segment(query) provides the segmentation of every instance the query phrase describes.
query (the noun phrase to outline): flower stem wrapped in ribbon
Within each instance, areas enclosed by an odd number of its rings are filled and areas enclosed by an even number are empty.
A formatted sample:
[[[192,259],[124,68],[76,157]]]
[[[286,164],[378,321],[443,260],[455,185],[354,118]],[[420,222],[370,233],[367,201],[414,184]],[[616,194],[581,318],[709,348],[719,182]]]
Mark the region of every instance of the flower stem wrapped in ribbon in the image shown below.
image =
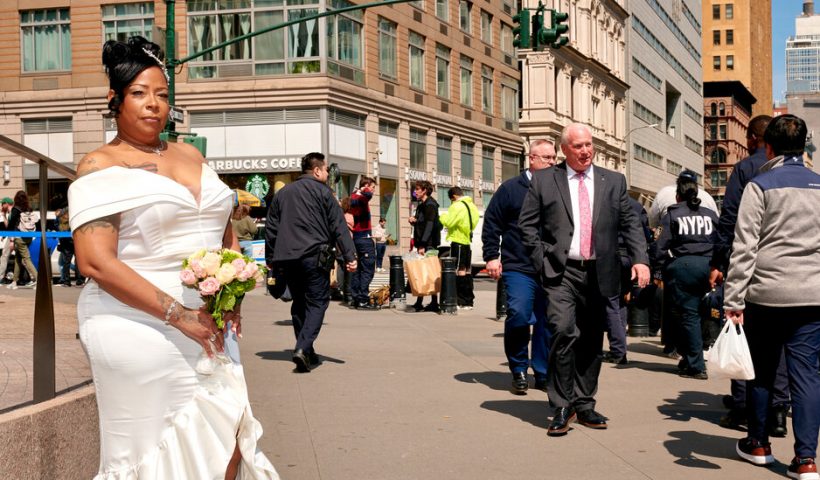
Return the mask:
[[[194,253],[182,262],[182,269],[180,273],[180,279],[184,286],[196,289],[206,304],[207,311],[212,315],[219,330],[224,328],[223,316],[225,312],[232,311],[240,304],[246,293],[252,290],[264,279],[268,268],[259,265],[251,258],[229,249],[221,249],[213,251],[203,249]]]

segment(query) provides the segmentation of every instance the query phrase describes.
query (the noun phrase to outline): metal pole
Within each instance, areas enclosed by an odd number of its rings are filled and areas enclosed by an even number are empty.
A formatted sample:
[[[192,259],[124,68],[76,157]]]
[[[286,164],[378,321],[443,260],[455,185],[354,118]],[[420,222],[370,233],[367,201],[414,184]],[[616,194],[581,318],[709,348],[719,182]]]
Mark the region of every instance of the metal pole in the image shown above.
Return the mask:
[[[44,162],[39,164],[40,218],[41,239],[38,266],[38,274],[35,297],[35,304],[33,338],[33,401],[37,403],[54,398],[56,390],[55,373],[55,338],[54,313],[52,291],[52,279],[46,235],[47,191],[48,165]]]
[[[165,0],[166,6],[166,43],[165,47],[166,59],[166,69],[168,74],[169,104],[175,107],[175,69],[177,62],[175,55],[175,0]],[[166,130],[175,139],[175,122],[169,120],[166,124]]]
[[[390,291],[390,304],[391,308],[403,308],[406,303],[405,282],[403,260],[401,255],[392,255],[389,257],[390,265],[390,273],[389,277]]]
[[[440,299],[441,313],[453,314],[457,313],[457,301],[456,282],[457,258],[448,256],[440,258],[442,275],[441,280],[441,286]]]

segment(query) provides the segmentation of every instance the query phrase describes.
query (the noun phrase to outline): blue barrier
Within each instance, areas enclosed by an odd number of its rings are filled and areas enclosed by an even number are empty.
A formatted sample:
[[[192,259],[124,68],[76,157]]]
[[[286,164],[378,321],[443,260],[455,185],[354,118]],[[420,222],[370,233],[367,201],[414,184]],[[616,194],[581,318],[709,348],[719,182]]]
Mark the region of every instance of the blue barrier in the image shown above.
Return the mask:
[[[0,237],[8,237],[31,238],[40,238],[42,233],[38,231],[34,232],[8,231],[0,231]],[[46,231],[46,238],[71,238],[71,232],[69,231]]]

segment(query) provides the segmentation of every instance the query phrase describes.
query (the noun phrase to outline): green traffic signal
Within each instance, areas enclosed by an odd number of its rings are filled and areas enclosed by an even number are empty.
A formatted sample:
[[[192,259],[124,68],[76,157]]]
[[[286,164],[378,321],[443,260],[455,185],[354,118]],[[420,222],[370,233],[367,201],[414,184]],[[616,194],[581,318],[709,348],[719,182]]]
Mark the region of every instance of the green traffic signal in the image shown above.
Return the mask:
[[[568,32],[569,28],[564,22],[567,22],[569,17],[567,13],[559,12],[555,10],[551,10],[551,32],[553,36],[550,43],[553,48],[559,48],[563,45],[566,45],[569,41],[568,37],[564,34]]]
[[[531,46],[533,50],[540,50],[541,46],[539,38],[540,33],[543,28],[543,16],[540,10],[536,10],[536,14],[532,18],[532,29],[531,27],[532,37]]]
[[[513,29],[514,38],[513,45],[517,48],[530,48],[530,38],[531,34],[530,27],[530,14],[529,10],[522,10],[511,18],[516,25]]]

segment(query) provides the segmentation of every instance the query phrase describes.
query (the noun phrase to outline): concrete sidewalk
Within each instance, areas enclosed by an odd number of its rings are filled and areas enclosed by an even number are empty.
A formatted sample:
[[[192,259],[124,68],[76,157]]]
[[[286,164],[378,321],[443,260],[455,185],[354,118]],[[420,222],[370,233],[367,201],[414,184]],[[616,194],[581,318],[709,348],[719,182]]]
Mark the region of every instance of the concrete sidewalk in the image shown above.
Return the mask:
[[[728,389],[728,380],[685,380],[672,373],[676,362],[661,355],[657,339],[631,340],[628,366],[603,365],[597,409],[610,418],[610,429],[596,432],[578,425],[563,438],[548,438],[546,432],[549,415],[545,393],[532,390],[525,397],[509,394],[510,379],[502,344],[503,323],[494,321],[494,291],[478,290],[475,310],[452,316],[395,311],[360,312],[332,303],[316,348],[324,363],[309,374],[295,374],[290,359],[294,341],[288,305],[256,291],[243,304],[244,334],[241,346],[252,406],[265,431],[260,444],[285,480],[436,479],[664,479],[785,479],[785,469],[792,456],[792,438],[773,439],[774,455],[780,462],[770,468],[755,467],[737,460],[733,446],[742,433],[721,428],[716,424],[724,410],[719,399]],[[33,290],[17,290],[0,296],[7,318],[16,318],[0,336],[0,368],[0,402],[23,399],[30,390],[30,320],[33,316]],[[58,389],[87,380],[88,366],[78,342],[72,337],[77,325],[73,307],[80,289],[54,289],[58,313]]]
[[[657,339],[631,340],[628,366],[603,365],[597,409],[610,418],[610,429],[597,432],[578,425],[564,438],[548,438],[546,432],[549,412],[545,393],[532,390],[525,396],[513,396],[508,390],[510,380],[502,345],[503,324],[494,320],[494,292],[478,291],[476,310],[452,316],[384,310],[379,312],[358,312],[332,303],[316,348],[325,363],[307,375],[294,373],[290,355],[294,343],[288,305],[263,296],[249,298],[244,311],[245,325],[242,352],[254,411],[266,430],[261,444],[285,480],[558,478],[563,479],[781,479],[792,456],[791,438],[773,440],[774,455],[780,462],[768,470],[738,461],[733,450],[742,433],[721,428],[716,424],[724,410],[719,399],[728,389],[728,380],[686,380],[674,374],[676,362],[663,356]]]

